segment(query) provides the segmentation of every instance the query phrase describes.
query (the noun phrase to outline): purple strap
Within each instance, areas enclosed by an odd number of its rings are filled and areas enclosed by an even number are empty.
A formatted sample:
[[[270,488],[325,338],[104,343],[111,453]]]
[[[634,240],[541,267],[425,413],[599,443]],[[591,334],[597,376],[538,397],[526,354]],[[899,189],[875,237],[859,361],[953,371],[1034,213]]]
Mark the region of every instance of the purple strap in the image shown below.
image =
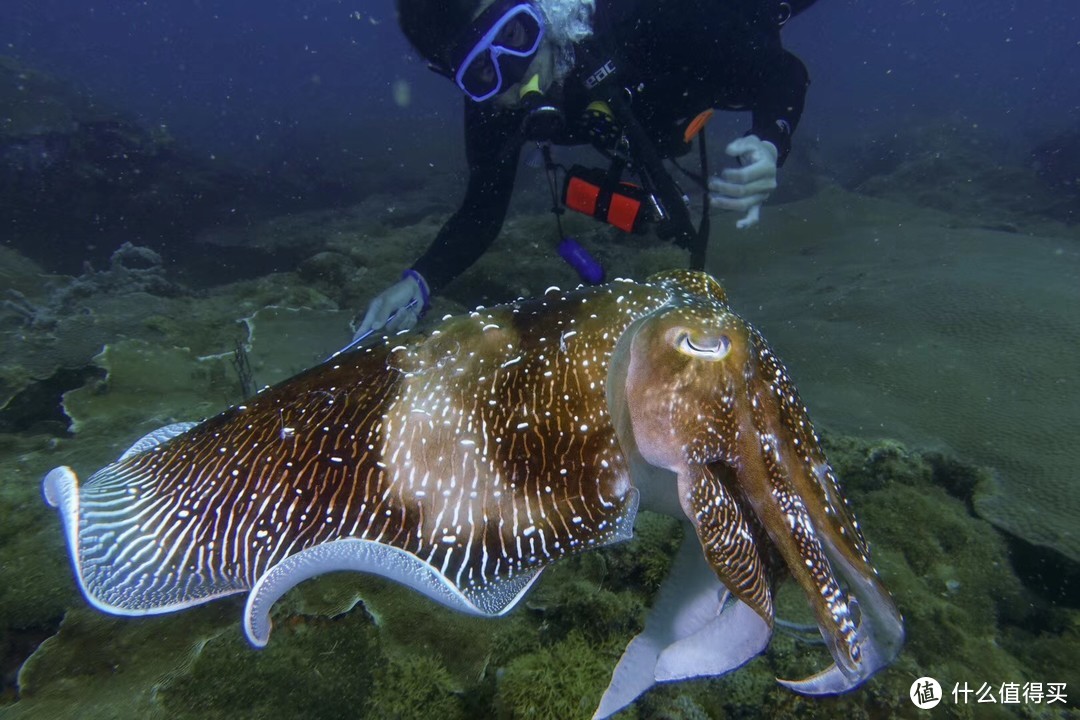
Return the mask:
[[[430,292],[427,283],[420,273],[411,268],[404,271],[402,275],[402,279],[409,278],[413,279],[418,285],[421,293],[422,305],[421,314],[426,313],[430,306]]]

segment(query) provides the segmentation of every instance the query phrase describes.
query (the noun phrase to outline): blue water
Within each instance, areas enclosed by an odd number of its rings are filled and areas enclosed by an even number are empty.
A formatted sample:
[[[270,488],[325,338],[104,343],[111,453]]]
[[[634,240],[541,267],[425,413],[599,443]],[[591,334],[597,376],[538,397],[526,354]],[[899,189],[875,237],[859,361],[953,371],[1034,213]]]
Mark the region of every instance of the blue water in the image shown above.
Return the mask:
[[[442,115],[447,122],[457,122],[460,102],[453,87],[424,68],[411,54],[396,26],[390,0],[339,1],[83,2],[76,0],[19,0],[0,3],[0,51],[80,83],[100,97],[138,114],[146,123],[166,123],[173,134],[211,153],[257,157],[284,137],[334,138],[345,142],[350,128],[393,127],[404,117]],[[785,43],[805,60],[814,79],[800,136],[842,141],[858,130],[882,129],[948,113],[976,125],[1027,135],[1078,123],[1080,113],[1080,4],[1058,0],[1006,1],[909,0],[881,3],[864,0],[822,0],[787,26]],[[412,103],[404,110],[393,102],[391,84],[400,78],[412,84]]]

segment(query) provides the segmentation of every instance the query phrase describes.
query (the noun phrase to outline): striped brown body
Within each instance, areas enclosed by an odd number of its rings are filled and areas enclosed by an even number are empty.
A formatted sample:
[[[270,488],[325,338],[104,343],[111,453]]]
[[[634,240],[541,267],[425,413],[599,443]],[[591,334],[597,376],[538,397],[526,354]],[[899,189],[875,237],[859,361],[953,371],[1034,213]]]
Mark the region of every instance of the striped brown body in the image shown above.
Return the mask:
[[[106,606],[187,605],[193,600],[249,589],[268,568],[297,551],[348,536],[404,549],[443,573],[482,611],[496,613],[511,599],[499,586],[567,554],[610,542],[632,522],[631,489],[626,462],[608,417],[605,391],[609,356],[626,326],[663,303],[667,293],[627,283],[617,294],[607,287],[567,296],[561,293],[450,319],[431,334],[392,338],[384,344],[344,354],[272,388],[169,441],[106,468],[81,488],[80,562],[87,589]],[[122,502],[125,510],[104,527],[94,519]]]

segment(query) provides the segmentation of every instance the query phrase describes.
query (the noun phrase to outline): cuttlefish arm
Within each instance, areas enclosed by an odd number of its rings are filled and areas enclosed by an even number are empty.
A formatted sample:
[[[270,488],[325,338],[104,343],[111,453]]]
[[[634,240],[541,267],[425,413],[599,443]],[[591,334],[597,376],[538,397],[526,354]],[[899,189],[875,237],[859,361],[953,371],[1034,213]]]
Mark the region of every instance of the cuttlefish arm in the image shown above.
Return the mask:
[[[703,274],[676,272],[652,279],[672,292],[676,301],[642,320],[629,331],[612,382],[623,385],[625,396],[608,393],[614,416],[624,402],[623,443],[649,467],[671,471],[670,498],[665,501],[655,471],[644,483],[634,474],[645,509],[656,504],[680,509],[695,530],[705,564],[737,602],[735,608],[759,621],[733,627],[720,625],[732,606],[717,598],[712,602],[716,621],[726,634],[713,639],[713,662],[702,662],[695,654],[697,632],[672,620],[701,594],[690,593],[685,605],[657,603],[647,621],[641,644],[635,639],[617,669],[598,718],[619,709],[649,685],[647,665],[654,655],[653,682],[669,679],[665,666],[682,665],[694,676],[714,676],[735,668],[766,645],[774,619],[766,563],[779,556],[791,576],[802,586],[835,662],[828,669],[802,681],[779,681],[794,691],[811,695],[840,693],[853,689],[894,659],[904,639],[900,616],[868,560],[866,546],[829,467],[802,404],[785,371],[758,333],[728,308],[720,286]],[[699,578],[688,586],[701,587],[705,580]]]
[[[868,546],[841,490],[838,479],[829,465],[803,403],[782,364],[759,333],[747,326],[745,339],[739,344],[746,354],[735,353],[739,361],[756,369],[755,380],[746,384],[740,421],[741,463],[734,466],[737,482],[793,578],[803,587],[835,664],[806,680],[779,680],[785,687],[809,696],[835,694],[853,690],[894,660],[901,648],[904,635],[902,618],[870,562]]]

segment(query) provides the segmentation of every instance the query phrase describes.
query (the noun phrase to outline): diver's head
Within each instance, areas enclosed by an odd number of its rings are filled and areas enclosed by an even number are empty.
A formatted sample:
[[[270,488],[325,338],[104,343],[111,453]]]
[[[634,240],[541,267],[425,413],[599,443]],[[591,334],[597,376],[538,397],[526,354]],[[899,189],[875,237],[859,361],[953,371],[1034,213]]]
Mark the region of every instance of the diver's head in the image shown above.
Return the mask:
[[[397,0],[399,22],[406,37],[434,70],[452,79],[467,96],[477,102],[493,100],[503,105],[517,105],[526,83],[533,83],[538,78],[541,92],[563,78],[573,66],[572,42],[588,36],[592,0]]]
[[[432,68],[442,70],[449,67],[449,56],[454,40],[466,30],[484,4],[486,0],[396,0],[396,6],[398,22],[403,33],[414,49]]]

